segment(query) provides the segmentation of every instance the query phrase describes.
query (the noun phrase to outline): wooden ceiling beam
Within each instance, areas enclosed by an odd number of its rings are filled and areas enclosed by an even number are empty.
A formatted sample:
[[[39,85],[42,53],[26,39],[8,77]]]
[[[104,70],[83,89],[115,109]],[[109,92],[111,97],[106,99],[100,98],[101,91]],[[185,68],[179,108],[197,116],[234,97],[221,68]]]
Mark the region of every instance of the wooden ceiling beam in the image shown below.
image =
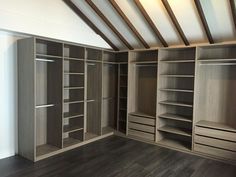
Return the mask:
[[[152,30],[160,41],[164,47],[168,47],[168,44],[167,43],[161,34],[152,20],[148,14],[139,0],[134,0],[135,3],[139,10],[142,14],[145,19],[151,28]]]
[[[190,45],[180,25],[178,22],[177,18],[175,17],[174,13],[171,8],[169,4],[168,0],[162,0],[162,2],[164,6],[167,11],[167,12],[176,28],[179,34],[183,41],[186,46]]]
[[[209,28],[207,21],[202,8],[200,0],[194,0],[195,4],[196,7],[202,23],[206,33],[209,43],[212,44],[214,43],[214,41]]]
[[[95,26],[92,21],[89,20],[89,18],[87,18],[85,14],[72,2],[70,1],[72,0],[62,0],[80,17],[95,33],[96,33],[102,37],[113,49],[113,50],[118,51],[119,51],[118,47],[115,46],[106,36],[106,35]]]
[[[234,0],[229,0],[230,5],[233,19],[235,28],[236,30],[236,6]]]
[[[113,25],[105,16],[92,1],[93,0],[85,0],[88,4],[96,13],[106,24],[117,36],[126,46],[128,49],[132,50],[134,49],[129,43],[122,35]]]
[[[128,18],[125,14],[121,9],[117,3],[116,4],[115,0],[109,0],[109,1],[112,6],[123,20],[127,25],[133,33],[139,40],[145,48],[150,48],[150,47],[141,35],[137,30],[135,27]]]

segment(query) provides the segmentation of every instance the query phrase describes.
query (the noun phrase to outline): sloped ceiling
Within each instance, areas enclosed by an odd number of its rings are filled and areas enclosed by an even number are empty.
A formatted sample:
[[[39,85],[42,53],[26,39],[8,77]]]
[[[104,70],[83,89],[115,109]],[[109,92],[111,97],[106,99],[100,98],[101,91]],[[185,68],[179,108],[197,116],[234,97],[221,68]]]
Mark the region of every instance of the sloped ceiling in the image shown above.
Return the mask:
[[[218,43],[231,41],[235,41],[236,36],[235,11],[235,0],[65,0],[63,1],[73,9],[83,20],[109,43],[114,50],[121,50],[147,48],[191,45],[195,45],[201,43]]]

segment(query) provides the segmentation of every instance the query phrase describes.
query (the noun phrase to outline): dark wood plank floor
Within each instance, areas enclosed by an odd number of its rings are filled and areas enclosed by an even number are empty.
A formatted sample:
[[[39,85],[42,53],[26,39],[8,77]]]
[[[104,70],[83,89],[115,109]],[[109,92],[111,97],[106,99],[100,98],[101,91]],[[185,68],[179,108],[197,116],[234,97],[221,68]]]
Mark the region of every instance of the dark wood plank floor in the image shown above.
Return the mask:
[[[113,136],[87,145],[79,148],[59,155],[55,157],[34,163],[17,156],[1,160],[0,161],[0,176],[3,177],[236,177],[236,166],[234,166],[211,160],[179,152],[132,140],[115,136]]]

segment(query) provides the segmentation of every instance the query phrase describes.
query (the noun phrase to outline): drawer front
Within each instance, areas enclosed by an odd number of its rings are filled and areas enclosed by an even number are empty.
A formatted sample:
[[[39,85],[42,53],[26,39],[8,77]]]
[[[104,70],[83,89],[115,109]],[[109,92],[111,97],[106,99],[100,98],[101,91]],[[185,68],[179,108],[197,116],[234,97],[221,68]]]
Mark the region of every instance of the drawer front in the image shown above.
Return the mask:
[[[216,148],[202,145],[198,144],[194,144],[194,150],[198,152],[214,156],[225,159],[234,160],[236,160],[236,152],[229,151]]]
[[[142,132],[140,131],[129,129],[128,131],[128,135],[133,136],[138,138],[147,140],[152,141],[154,141],[154,137],[155,138],[154,134]]]
[[[141,117],[129,115],[128,118],[129,122],[133,122],[143,124],[154,126],[155,126],[155,120],[153,119]]]
[[[194,140],[195,143],[206,145],[214,147],[223,149],[228,150],[235,151],[236,153],[236,143],[234,142],[226,141],[212,138],[201,136],[195,135]]]
[[[195,129],[195,134],[199,135],[203,135],[204,136],[216,138],[225,140],[234,141],[236,142],[236,133],[230,132],[219,130],[208,128],[200,127],[196,126]]]
[[[156,129],[152,126],[145,125],[141,124],[133,123],[134,122],[129,122],[128,126],[130,130],[131,129],[140,130],[145,132],[152,133],[154,134],[155,130]]]

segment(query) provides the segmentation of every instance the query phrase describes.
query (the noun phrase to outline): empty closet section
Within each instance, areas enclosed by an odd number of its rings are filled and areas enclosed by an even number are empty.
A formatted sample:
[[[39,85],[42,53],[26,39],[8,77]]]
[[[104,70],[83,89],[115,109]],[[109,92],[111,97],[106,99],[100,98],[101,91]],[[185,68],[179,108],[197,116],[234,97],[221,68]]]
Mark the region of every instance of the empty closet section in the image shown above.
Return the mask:
[[[129,81],[128,94],[128,115],[129,113],[128,122],[128,135],[134,136],[148,140],[154,141],[155,130],[156,108],[156,101],[157,79],[157,68],[158,50],[151,50],[149,51],[137,51],[129,53],[129,76],[128,83]]]
[[[85,95],[84,91],[85,85],[85,49],[86,48],[74,45],[64,44],[64,48],[63,52],[64,58],[64,83],[63,97],[64,99],[63,110],[64,114],[63,119],[63,147],[67,147],[78,143],[84,140],[84,117],[85,113],[84,112],[85,107],[84,105]]]
[[[102,105],[102,51],[91,49],[86,48],[87,57],[86,60],[86,71],[87,75],[86,82],[87,80],[86,93],[86,112],[85,131],[85,140],[87,140],[98,136],[101,135],[101,125]]]
[[[118,116],[117,123],[117,127],[118,131],[123,132],[121,133],[126,133],[127,119],[127,101],[128,83],[128,52],[121,52],[116,54],[116,58],[118,63],[118,105],[117,118]]]
[[[104,134],[113,131],[117,129],[117,96],[118,70],[118,66],[116,62],[116,56],[114,52],[112,52],[104,51],[103,56],[103,68],[102,85],[103,89],[102,96],[102,110],[103,108],[102,115],[102,134]]]
[[[192,131],[193,109],[194,84],[195,66],[195,48],[191,47],[187,48],[177,48],[163,49],[159,50],[159,59],[158,82],[158,88],[157,92],[158,98],[157,113],[158,111],[157,126],[157,132],[156,141],[160,144],[174,148],[185,150],[191,150],[192,138]]]
[[[196,89],[195,100],[195,125],[194,148],[195,151],[215,156],[226,159],[236,160],[236,118],[235,120],[236,112],[235,107],[236,103],[236,45],[218,45],[214,46],[198,47],[197,61],[196,84],[195,91]]]

